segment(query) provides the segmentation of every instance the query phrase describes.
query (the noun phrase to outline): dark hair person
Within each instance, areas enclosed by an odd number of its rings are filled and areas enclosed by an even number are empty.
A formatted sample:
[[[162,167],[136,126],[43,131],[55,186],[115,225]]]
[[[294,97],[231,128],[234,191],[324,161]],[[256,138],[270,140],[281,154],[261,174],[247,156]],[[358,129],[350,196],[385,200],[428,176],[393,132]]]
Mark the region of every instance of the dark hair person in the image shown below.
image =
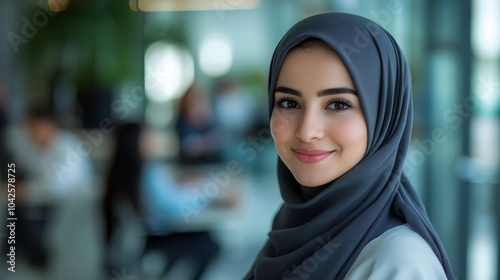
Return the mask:
[[[271,63],[268,89],[271,132],[278,152],[278,180],[284,203],[275,216],[269,238],[245,279],[454,279],[447,255],[427,216],[423,205],[403,171],[403,164],[410,141],[412,118],[411,76],[403,54],[392,36],[377,24],[363,17],[342,13],[325,13],[306,18],[295,25],[286,33],[276,48]]]
[[[105,228],[105,236],[108,243],[111,239],[114,231],[114,225],[116,218],[113,209],[116,203],[121,200],[127,203],[139,215],[141,211],[139,194],[140,192],[140,184],[143,162],[139,147],[140,137],[142,129],[140,125],[133,123],[127,123],[119,126],[116,130],[115,146],[106,180],[106,190],[104,196]]]

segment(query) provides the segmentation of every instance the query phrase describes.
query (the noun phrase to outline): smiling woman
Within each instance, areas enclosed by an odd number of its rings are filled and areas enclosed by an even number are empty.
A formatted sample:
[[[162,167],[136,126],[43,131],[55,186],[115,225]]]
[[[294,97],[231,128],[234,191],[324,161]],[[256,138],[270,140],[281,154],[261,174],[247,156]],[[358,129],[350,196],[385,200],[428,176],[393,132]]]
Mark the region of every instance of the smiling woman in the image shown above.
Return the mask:
[[[352,80],[349,73],[339,56],[318,39],[310,39],[305,41],[288,54],[283,64],[277,83],[275,91],[275,108],[272,113],[271,120],[271,131],[280,157],[299,183],[303,185],[312,187],[322,185],[332,181],[346,172],[359,162],[366,151],[367,143],[367,129],[359,99],[356,94]]]
[[[281,40],[274,53],[271,63],[268,88],[271,131],[279,157],[277,170],[280,189],[284,203],[275,216],[269,238],[245,279],[454,279],[446,253],[426,214],[423,204],[403,172],[403,164],[409,144],[412,124],[411,77],[404,56],[392,36],[375,23],[363,17],[340,13],[325,13],[305,19],[293,26]]]

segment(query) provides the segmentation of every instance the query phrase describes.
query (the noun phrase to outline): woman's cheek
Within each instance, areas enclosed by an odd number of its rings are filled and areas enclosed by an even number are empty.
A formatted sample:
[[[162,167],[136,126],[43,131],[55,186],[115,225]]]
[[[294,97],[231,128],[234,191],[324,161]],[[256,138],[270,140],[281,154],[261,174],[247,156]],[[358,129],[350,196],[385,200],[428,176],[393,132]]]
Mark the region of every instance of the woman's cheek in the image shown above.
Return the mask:
[[[291,122],[290,118],[288,118],[279,113],[276,113],[274,110],[271,117],[270,125],[271,133],[275,141],[278,141],[278,139],[282,139],[283,137],[291,127]]]
[[[331,129],[330,133],[335,133],[338,144],[367,143],[367,129],[366,124],[363,119],[353,118],[354,119],[344,120],[336,124],[335,129]]]

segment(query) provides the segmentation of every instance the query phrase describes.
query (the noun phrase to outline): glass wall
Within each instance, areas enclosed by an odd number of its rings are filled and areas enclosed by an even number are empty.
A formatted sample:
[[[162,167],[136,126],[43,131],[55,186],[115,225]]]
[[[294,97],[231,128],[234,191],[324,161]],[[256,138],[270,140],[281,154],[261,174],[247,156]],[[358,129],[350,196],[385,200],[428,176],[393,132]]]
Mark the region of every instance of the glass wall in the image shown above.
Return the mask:
[[[0,0],[0,32],[4,39],[0,43],[0,108],[5,120],[2,124],[2,163],[15,162],[19,169],[20,184],[29,189],[30,179],[40,175],[54,186],[80,175],[91,179],[84,186],[75,178],[75,193],[48,187],[46,191],[54,195],[24,214],[29,226],[38,228],[45,239],[39,242],[45,255],[20,257],[17,276],[0,272],[7,279],[41,279],[45,274],[54,279],[108,279],[123,276],[171,277],[181,279],[192,273],[190,260],[176,262],[154,249],[188,243],[186,254],[204,251],[210,260],[202,279],[240,279],[249,268],[265,240],[274,214],[281,202],[275,172],[277,157],[267,124],[267,72],[274,47],[286,31],[298,20],[317,13],[335,11],[355,13],[376,21],[393,35],[404,51],[412,72],[415,116],[412,139],[405,170],[425,204],[429,215],[447,250],[458,279],[498,279],[500,218],[496,206],[500,200],[499,184],[500,94],[500,36],[496,34],[500,25],[500,4],[495,0],[426,1],[394,0],[359,1],[355,0],[290,1],[244,0],[199,1],[161,0],[100,1],[96,0],[50,0],[16,2]],[[140,185],[151,185],[140,194],[110,188],[116,162],[133,162],[133,158],[118,159],[117,152],[123,141],[117,141],[121,131],[132,122],[142,128],[135,150],[146,161],[141,163],[152,179]],[[49,110],[58,130],[72,133],[73,146],[64,144],[59,159],[39,160],[41,167],[34,167],[36,146],[30,139],[30,116],[39,108]],[[121,171],[124,186],[139,179],[130,171]],[[120,196],[136,198],[110,207],[109,202]],[[176,209],[167,222],[156,214],[170,211]],[[185,239],[161,239],[174,232]],[[28,209],[34,206],[31,201],[18,201]],[[157,185],[173,187],[168,192]],[[107,235],[111,228],[116,234]],[[169,267],[168,275],[161,275]]]

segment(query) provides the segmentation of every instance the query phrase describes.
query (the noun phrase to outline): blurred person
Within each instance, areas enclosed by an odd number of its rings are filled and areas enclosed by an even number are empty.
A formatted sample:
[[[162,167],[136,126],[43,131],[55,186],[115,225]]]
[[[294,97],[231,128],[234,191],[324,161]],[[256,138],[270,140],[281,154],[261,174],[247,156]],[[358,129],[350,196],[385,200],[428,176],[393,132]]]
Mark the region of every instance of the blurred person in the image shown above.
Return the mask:
[[[179,138],[180,147],[179,158],[181,164],[197,164],[216,163],[222,161],[224,142],[224,138],[222,132],[213,115],[213,108],[205,90],[200,85],[195,83],[192,87],[189,88],[179,102],[179,107],[178,116],[176,124],[176,131]]]
[[[145,159],[142,180],[142,188],[141,192],[143,215],[148,234],[148,240],[145,252],[159,251],[165,254],[167,261],[164,274],[168,272],[179,260],[190,260],[190,271],[191,279],[200,279],[209,265],[217,255],[220,249],[218,243],[212,238],[209,229],[198,228],[191,231],[184,229],[178,233],[177,228],[179,221],[187,225],[184,218],[185,213],[181,210],[183,206],[191,206],[194,200],[199,198],[199,194],[192,191],[207,182],[204,178],[194,179],[180,185],[171,169],[163,160],[154,158],[154,148],[157,144],[152,131],[146,129],[143,133],[141,139],[141,150]],[[228,200],[221,194],[218,198],[210,199],[199,211],[207,210],[211,207],[226,205],[231,206],[232,200]]]
[[[13,155],[17,173],[23,174],[16,183],[16,214],[18,218],[18,225],[16,229],[16,242],[19,254],[27,257],[31,264],[44,269],[48,268],[52,279],[60,279],[68,276],[58,276],[65,269],[72,270],[72,266],[60,261],[75,255],[72,246],[67,243],[77,241],[79,235],[72,233],[73,223],[78,212],[81,224],[90,221],[84,219],[88,211],[88,198],[93,194],[92,181],[92,163],[88,154],[79,152],[78,146],[82,143],[78,137],[71,132],[60,128],[50,109],[43,107],[37,106],[30,109],[27,118],[27,139],[14,139]],[[77,274],[79,271],[70,271]]]
[[[226,157],[232,159],[240,157],[242,155],[237,153],[238,145],[246,139],[250,129],[256,121],[255,117],[255,102],[242,87],[236,78],[227,77],[217,81],[214,91],[214,108],[216,121],[220,126],[227,144],[225,151]]]
[[[36,107],[30,110],[27,120],[28,134],[30,141],[26,146],[20,147],[19,158],[22,168],[27,176],[25,184],[23,199],[27,202],[35,204],[56,204],[69,197],[74,197],[79,195],[83,192],[88,192],[92,181],[92,163],[88,151],[81,148],[83,141],[70,131],[60,128],[52,112],[48,109],[40,107]]]
[[[261,250],[245,279],[454,279],[449,260],[438,236],[428,218],[423,204],[403,172],[403,165],[410,139],[412,122],[411,77],[403,54],[391,35],[373,21],[355,15],[340,13],[325,13],[306,18],[295,25],[286,33],[276,48],[271,63],[268,89],[270,125],[278,156],[278,181],[284,203],[275,216],[268,241]]]
[[[116,269],[120,271],[121,267],[130,266],[138,261],[144,245],[144,236],[143,227],[140,220],[140,214],[141,212],[139,200],[140,186],[140,179],[142,172],[142,159],[139,148],[139,139],[141,132],[141,126],[134,124],[128,124],[120,126],[116,129],[114,151],[106,179],[106,186],[103,199],[104,222],[104,226],[106,249],[106,262],[109,269]]]
[[[192,279],[200,279],[204,272],[219,250],[219,245],[215,242],[207,231],[185,232],[177,232],[173,222],[182,217],[179,206],[193,201],[194,194],[180,187],[164,162],[153,158],[155,144],[150,131],[142,128],[136,124],[125,124],[117,130],[116,141],[116,146],[107,181],[107,187],[104,204],[106,219],[106,233],[112,265],[116,267],[127,265],[140,261],[141,256],[145,256],[152,251],[157,251],[165,257],[166,261],[163,265],[161,274],[165,276],[178,261],[184,260],[189,262]],[[127,246],[136,248],[118,248]],[[130,246],[131,242],[137,244]]]

